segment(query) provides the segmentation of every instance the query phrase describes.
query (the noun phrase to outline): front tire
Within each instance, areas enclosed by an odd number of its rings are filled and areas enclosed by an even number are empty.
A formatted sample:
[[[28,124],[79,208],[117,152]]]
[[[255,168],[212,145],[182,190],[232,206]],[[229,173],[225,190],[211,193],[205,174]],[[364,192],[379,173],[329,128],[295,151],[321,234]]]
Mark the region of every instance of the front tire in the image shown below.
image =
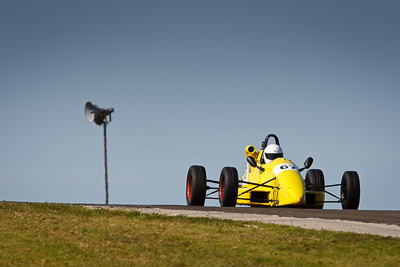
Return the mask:
[[[238,188],[238,173],[236,168],[232,167],[224,167],[221,172],[219,186],[219,198],[220,206],[223,207],[235,207],[237,202]]]
[[[202,166],[198,166],[194,165],[189,168],[186,183],[186,201],[188,206],[204,206],[206,195],[206,169]]]
[[[311,169],[307,171],[305,179],[306,186],[306,190],[309,191],[323,191],[325,190],[325,186],[324,175],[321,169]]]
[[[306,199],[307,207],[310,208],[319,209],[323,209],[324,205],[324,195],[321,198],[320,193],[310,193],[313,192],[320,192],[322,191],[325,195],[324,189],[325,191],[325,184],[324,175],[321,169],[311,169],[307,171],[305,179],[306,189],[309,193],[306,193]],[[316,202],[316,198],[318,198],[318,202]]]
[[[341,200],[342,208],[345,209],[350,209],[357,210],[359,205],[360,195],[360,182],[359,177],[357,172],[353,171],[346,171],[343,175],[341,183]]]

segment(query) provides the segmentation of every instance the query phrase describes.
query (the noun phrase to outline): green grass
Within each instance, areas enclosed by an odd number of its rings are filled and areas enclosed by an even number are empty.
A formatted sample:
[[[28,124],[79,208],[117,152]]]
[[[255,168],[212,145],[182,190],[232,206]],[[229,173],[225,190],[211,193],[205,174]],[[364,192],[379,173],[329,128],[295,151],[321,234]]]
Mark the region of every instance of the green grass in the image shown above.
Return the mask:
[[[162,266],[334,266],[400,266],[400,239],[359,234],[306,230],[288,226],[269,225],[253,222],[237,222],[233,221],[201,218],[173,217],[143,214],[136,212],[101,210],[89,210],[81,207],[61,204],[18,203],[0,202],[0,266],[52,266],[56,265],[91,266],[127,266],[131,265]]]

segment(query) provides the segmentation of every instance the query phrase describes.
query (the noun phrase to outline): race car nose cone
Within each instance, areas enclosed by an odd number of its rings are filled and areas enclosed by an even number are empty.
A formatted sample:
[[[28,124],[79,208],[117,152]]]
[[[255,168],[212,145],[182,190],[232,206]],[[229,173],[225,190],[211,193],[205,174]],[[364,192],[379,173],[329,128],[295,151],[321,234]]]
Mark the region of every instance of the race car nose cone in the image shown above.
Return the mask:
[[[296,188],[292,188],[288,189],[282,188],[279,193],[280,194],[279,203],[281,205],[304,205],[305,203],[305,199],[304,188],[302,187],[298,187]]]
[[[278,177],[280,183],[279,198],[279,205],[305,205],[305,191],[304,184],[300,176],[297,172],[293,171],[286,171],[281,173]]]
[[[295,205],[298,204],[305,204],[304,188],[291,188],[290,192],[292,196],[291,200]],[[290,202],[290,197],[289,200]]]

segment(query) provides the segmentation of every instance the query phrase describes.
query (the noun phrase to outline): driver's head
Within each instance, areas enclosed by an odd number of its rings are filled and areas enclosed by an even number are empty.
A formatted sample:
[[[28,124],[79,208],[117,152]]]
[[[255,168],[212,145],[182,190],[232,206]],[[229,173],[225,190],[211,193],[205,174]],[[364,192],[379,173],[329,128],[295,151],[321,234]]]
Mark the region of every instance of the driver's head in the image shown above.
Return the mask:
[[[275,144],[271,144],[267,146],[264,151],[263,156],[265,163],[268,163],[277,158],[282,158],[283,156],[283,152],[282,148],[278,145]]]

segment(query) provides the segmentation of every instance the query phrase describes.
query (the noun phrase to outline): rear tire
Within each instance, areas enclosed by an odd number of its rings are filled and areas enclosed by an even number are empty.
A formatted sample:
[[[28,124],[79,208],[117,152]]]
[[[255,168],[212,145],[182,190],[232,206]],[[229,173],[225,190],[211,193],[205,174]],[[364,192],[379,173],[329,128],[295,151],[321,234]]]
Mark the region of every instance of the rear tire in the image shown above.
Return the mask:
[[[186,201],[188,206],[204,206],[206,195],[206,171],[203,166],[199,166],[194,165],[189,168],[187,177],[186,186]]]
[[[238,188],[238,173],[236,168],[232,167],[226,167],[222,169],[220,177],[219,188],[219,198],[220,206],[223,207],[235,207],[237,202]]]
[[[353,171],[346,171],[343,175],[341,183],[341,200],[342,208],[345,209],[350,209],[357,210],[359,205],[360,195],[360,182],[359,177],[357,172]]]
[[[307,171],[305,179],[306,185],[306,190],[309,191],[323,191],[325,190],[325,186],[324,175],[322,171],[323,170],[315,169],[311,169]]]

